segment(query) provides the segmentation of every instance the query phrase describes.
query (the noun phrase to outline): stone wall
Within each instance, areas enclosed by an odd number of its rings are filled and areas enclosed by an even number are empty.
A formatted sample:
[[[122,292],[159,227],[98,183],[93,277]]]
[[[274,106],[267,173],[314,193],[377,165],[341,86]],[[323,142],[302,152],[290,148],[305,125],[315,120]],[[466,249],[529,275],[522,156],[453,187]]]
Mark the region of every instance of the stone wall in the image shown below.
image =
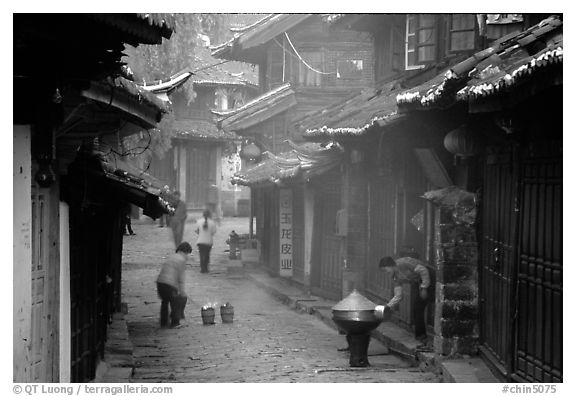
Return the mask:
[[[477,268],[478,260],[478,242],[476,238],[476,224],[463,223],[458,221],[458,209],[454,207],[439,206],[437,210],[435,229],[436,235],[436,299],[434,349],[436,353],[450,357],[462,354],[470,354],[475,353],[479,336],[478,272]]]

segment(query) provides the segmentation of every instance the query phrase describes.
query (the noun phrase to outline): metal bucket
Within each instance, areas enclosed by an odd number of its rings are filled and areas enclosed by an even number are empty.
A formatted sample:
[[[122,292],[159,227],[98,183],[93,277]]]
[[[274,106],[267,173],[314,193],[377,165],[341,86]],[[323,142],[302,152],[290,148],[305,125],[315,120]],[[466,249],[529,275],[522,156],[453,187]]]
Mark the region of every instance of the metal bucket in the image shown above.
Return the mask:
[[[232,323],[233,321],[234,314],[234,310],[233,306],[228,303],[226,304],[221,306],[220,309],[220,316],[221,314],[222,323]]]
[[[215,312],[214,308],[210,307],[208,308],[202,308],[201,310],[201,314],[202,320],[204,325],[208,325],[215,324]]]

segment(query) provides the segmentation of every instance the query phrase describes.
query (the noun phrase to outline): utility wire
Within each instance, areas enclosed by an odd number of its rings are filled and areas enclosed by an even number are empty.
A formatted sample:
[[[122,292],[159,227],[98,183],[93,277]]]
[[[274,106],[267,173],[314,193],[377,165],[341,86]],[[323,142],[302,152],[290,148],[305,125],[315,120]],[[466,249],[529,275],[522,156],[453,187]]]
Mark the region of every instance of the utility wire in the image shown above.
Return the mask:
[[[286,39],[287,37],[288,42],[295,53],[302,63],[311,70],[317,73],[327,75],[334,74],[338,74],[335,72],[323,72],[315,69],[311,66],[303,59],[294,46],[291,41],[287,33],[285,32],[284,32]]]

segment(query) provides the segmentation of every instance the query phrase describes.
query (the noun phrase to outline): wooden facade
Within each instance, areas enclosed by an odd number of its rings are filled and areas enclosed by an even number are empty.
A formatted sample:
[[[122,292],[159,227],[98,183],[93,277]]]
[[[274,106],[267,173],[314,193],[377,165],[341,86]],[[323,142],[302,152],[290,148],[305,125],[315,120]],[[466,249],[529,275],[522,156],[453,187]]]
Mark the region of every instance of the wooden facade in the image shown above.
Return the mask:
[[[296,120],[303,137],[316,141],[339,141],[346,155],[338,172],[328,172],[310,181],[314,195],[310,288],[315,294],[338,301],[349,288],[348,281],[378,302],[386,302],[392,295],[392,280],[377,270],[378,259],[385,255],[398,255],[409,245],[430,268],[436,290],[436,304],[429,307],[427,322],[437,355],[481,354],[506,381],[562,382],[562,243],[561,167],[562,27],[561,18],[526,14],[505,29],[485,27],[481,15],[466,14],[402,15],[346,15],[330,28],[348,28],[371,32],[374,38],[372,79],[378,82],[373,92],[343,100]],[[288,111],[296,113],[308,103],[304,93],[320,92],[331,77],[323,74],[309,78],[283,59],[284,40],[294,35],[303,41],[292,26],[286,35],[266,45],[267,68],[261,68],[261,78],[271,88],[291,75],[298,104]],[[417,290],[408,289],[394,320],[408,327],[412,325],[411,303]],[[467,147],[454,148],[444,144],[448,132],[464,128],[471,137]],[[436,192],[459,191],[471,202],[446,204],[432,198]],[[309,63],[327,64],[328,43],[319,57],[308,55]],[[297,25],[314,27],[314,18]],[[513,32],[501,40],[497,35]],[[262,250],[278,248],[272,243]],[[315,48],[309,43],[299,49]],[[276,258],[269,254],[263,260]]]
[[[259,85],[261,98],[287,83],[294,92],[295,103],[276,104],[279,111],[263,111],[247,125],[240,121],[230,123],[223,128],[253,138],[263,149],[277,154],[287,150],[284,140],[289,139],[295,142],[303,142],[301,134],[293,128],[292,122],[308,113],[343,99],[352,93],[374,85],[372,39],[368,34],[344,29],[334,29],[319,15],[285,15],[282,23],[286,24],[287,30],[270,33],[264,30],[254,35],[261,35],[263,44],[253,48],[247,48],[244,55],[241,48],[238,54],[220,54],[215,50],[215,56],[230,56],[257,64],[259,68]]]
[[[561,193],[561,142],[558,138],[561,90],[549,87],[561,86],[561,66],[554,59],[548,63],[549,75],[542,74],[501,93],[490,93],[487,101],[479,93],[464,104],[442,100],[456,92],[435,91],[443,79],[429,80],[448,64],[453,64],[453,71],[465,75],[469,70],[463,59],[485,46],[487,37],[479,34],[478,27],[459,20],[460,28],[456,30],[456,15],[434,15],[429,26],[438,37],[433,50],[395,46],[393,34],[406,38],[411,34],[411,24],[429,20],[428,16],[354,16],[349,27],[375,32],[375,81],[386,81],[396,77],[401,85],[422,85],[405,91],[422,103],[418,108],[402,108],[409,120],[398,127],[383,127],[380,139],[369,138],[370,126],[361,128],[353,109],[347,111],[346,104],[318,112],[318,129],[309,135],[315,139],[338,139],[351,155],[343,179],[344,209],[348,212],[349,222],[344,260],[356,266],[361,275],[357,283],[374,300],[385,301],[392,296],[392,281],[375,269],[380,256],[398,254],[403,246],[412,246],[429,266],[441,291],[427,321],[440,346],[436,352],[449,355],[455,351],[474,353],[480,348],[487,361],[492,362],[507,380],[554,382],[562,379],[562,322]],[[455,223],[452,217],[460,215],[440,208],[421,198],[424,192],[451,185],[478,192],[481,202],[479,219],[470,227]],[[445,134],[466,123],[485,126],[480,139],[493,145],[474,160],[452,159],[442,144]],[[367,248],[364,255],[362,233],[354,230],[363,214],[353,207],[359,199],[353,188],[365,192]],[[410,301],[413,291],[407,290],[396,318],[401,323],[411,325]],[[561,31],[542,38],[549,46],[548,53],[561,58]],[[531,28],[535,37],[543,36],[560,26],[558,20],[553,18]],[[543,16],[527,15],[510,30],[523,37],[519,31],[541,20]],[[546,51],[541,44],[525,51],[526,62]],[[471,37],[457,45],[452,42],[455,32],[465,32]],[[408,64],[409,56],[429,56],[429,62]],[[504,130],[515,144],[497,146],[494,142],[503,139]],[[321,114],[342,114],[344,121],[323,119]],[[462,317],[443,316],[457,306],[461,309]],[[482,162],[482,172],[473,172],[471,163]],[[544,123],[535,114],[549,114]],[[510,121],[501,122],[508,117],[514,119],[515,127],[510,127]],[[364,162],[363,172],[353,170]],[[512,69],[505,59],[500,66]],[[404,96],[398,95],[398,105],[403,104]],[[476,70],[474,79],[485,78]],[[492,41],[496,29],[488,29]],[[494,124],[504,126],[494,133]],[[524,40],[521,45],[530,46],[531,41]],[[368,178],[360,182],[358,175]],[[312,274],[321,273],[313,267]]]
[[[110,310],[108,297],[119,299],[119,277],[115,277],[118,288],[108,292],[110,285],[103,273],[112,274],[111,267],[120,272],[121,235],[106,227],[114,211],[91,223],[92,229],[78,230],[78,213],[86,208],[82,205],[73,207],[68,221],[67,201],[71,186],[63,180],[81,145],[113,131],[115,135],[122,137],[156,125],[166,110],[159,98],[146,92],[125,76],[121,61],[124,45],[157,44],[172,34],[170,17],[150,14],[14,14],[14,139],[16,143],[14,178],[15,191],[22,192],[14,200],[25,201],[15,206],[14,223],[15,237],[14,286],[14,325],[13,381],[18,382],[75,382],[91,380],[104,343]],[[37,59],[52,59],[39,70],[37,66]],[[91,238],[83,245],[78,243],[78,238]],[[88,203],[87,196],[76,202]],[[75,52],[74,61],[70,55],[71,47]],[[112,194],[117,203],[121,201]]]
[[[524,118],[525,127],[520,130],[515,145],[490,146],[482,160],[483,189],[480,260],[481,334],[481,351],[507,379],[534,382],[562,382],[562,325],[563,321],[562,264],[562,152],[561,125],[552,118],[542,122],[531,115]],[[545,111],[550,115],[561,112],[557,98],[548,98],[549,103],[527,103],[525,108],[534,112]]]
[[[278,232],[279,224],[279,200],[277,188],[271,186],[252,191],[252,199],[255,211],[254,216],[256,219],[256,236],[259,241],[261,249],[260,254],[260,260],[271,274],[278,275],[279,271],[279,236]]]
[[[111,321],[113,312],[120,312],[121,265],[123,226],[120,205],[110,204],[85,210],[81,209],[80,202],[70,204],[70,231],[71,321],[71,378],[73,382],[90,382],[95,376],[98,362],[104,358],[104,348],[107,337],[107,327]],[[98,235],[105,235],[108,237],[104,239]]]
[[[298,103],[294,111],[293,118],[299,118],[309,112],[337,101],[364,87],[373,86],[373,75],[372,40],[368,34],[349,30],[331,29],[319,15],[314,15],[271,41],[266,48],[266,62],[261,70],[266,72],[261,77],[263,93],[289,81],[295,91]],[[306,67],[299,57],[315,70]]]
[[[313,187],[315,191],[312,245],[312,260],[314,264],[311,269],[311,289],[313,293],[328,298],[337,300],[341,298],[343,260],[341,243],[343,230],[338,230],[338,215],[342,216],[342,183],[340,172],[333,170],[314,182]]]
[[[173,104],[175,121],[171,126],[174,133],[170,143],[172,147],[165,152],[161,160],[157,155],[152,158],[154,164],[150,166],[151,174],[161,180],[173,190],[178,190],[190,211],[200,212],[205,209],[210,209],[217,218],[222,216],[223,193],[222,168],[225,161],[225,150],[235,146],[239,136],[218,130],[216,126],[216,118],[212,111],[222,111],[229,110],[235,106],[241,106],[243,102],[254,96],[256,88],[247,81],[233,77],[219,69],[209,69],[205,70],[211,73],[207,76],[201,75],[192,78],[196,96],[193,101],[189,101],[184,91],[175,91],[171,97]],[[215,62],[211,57],[208,62]]]

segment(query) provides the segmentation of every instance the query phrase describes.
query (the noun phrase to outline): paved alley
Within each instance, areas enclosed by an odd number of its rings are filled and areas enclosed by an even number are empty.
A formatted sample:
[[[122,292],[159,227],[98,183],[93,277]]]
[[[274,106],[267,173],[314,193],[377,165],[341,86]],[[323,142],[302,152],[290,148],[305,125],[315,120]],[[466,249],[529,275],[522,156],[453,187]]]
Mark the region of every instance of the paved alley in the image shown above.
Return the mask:
[[[148,220],[135,221],[133,225],[136,236],[124,237],[123,272],[123,300],[128,306],[127,323],[134,350],[135,371],[132,382],[382,382],[438,382],[435,374],[422,372],[396,356],[382,354],[383,348],[375,339],[371,342],[369,359],[372,367],[349,369],[347,353],[336,350],[344,345],[344,336],[313,316],[292,310],[265,292],[248,279],[227,273],[227,235],[233,229],[240,234],[248,232],[247,218],[224,218],[216,237],[217,241],[213,249],[209,274],[199,273],[198,253],[196,247],[187,269],[187,293],[189,298],[183,327],[176,329],[160,329],[159,324],[160,302],[156,294],[155,280],[161,261],[174,250],[169,228],[162,228]],[[201,306],[208,304],[221,304],[229,302],[234,306],[235,315],[233,324],[223,324],[216,309],[216,325],[203,325],[200,314]],[[192,222],[186,225],[184,240],[193,243]]]

